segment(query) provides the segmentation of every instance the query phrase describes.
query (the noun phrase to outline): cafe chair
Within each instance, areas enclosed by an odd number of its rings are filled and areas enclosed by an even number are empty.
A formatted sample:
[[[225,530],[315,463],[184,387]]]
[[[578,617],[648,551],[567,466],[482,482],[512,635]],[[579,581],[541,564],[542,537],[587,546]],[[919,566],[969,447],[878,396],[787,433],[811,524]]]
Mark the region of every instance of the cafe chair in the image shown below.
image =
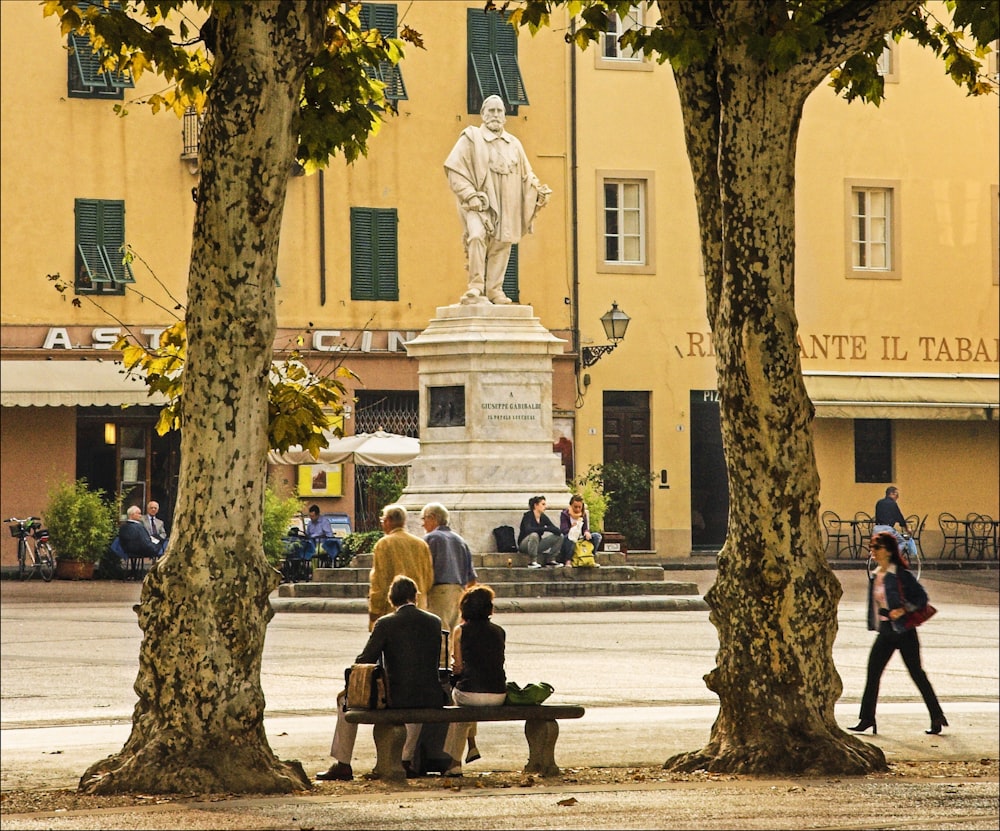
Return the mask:
[[[939,513],[938,522],[943,538],[942,548],[939,557],[943,559],[947,556],[951,558],[957,558],[960,546],[964,551],[966,544],[966,536],[964,526],[953,514],[946,512]]]
[[[853,524],[855,533],[855,557],[860,558],[867,555],[867,545],[873,533],[874,521],[872,516],[863,511],[855,512]]]
[[[905,518],[910,531],[910,535],[917,547],[919,555],[923,558],[923,552],[921,544],[921,535],[926,522],[927,517],[926,513],[921,519],[916,513]]]
[[[975,514],[969,514],[966,521],[966,546],[969,558],[984,559],[988,554],[992,555],[991,549],[993,542],[993,520],[985,515]]]
[[[828,551],[833,543],[833,558],[839,558],[842,552],[846,552],[850,558],[854,556],[854,548],[850,522],[841,519],[837,513],[831,510],[822,511],[821,519],[826,538],[824,551]]]

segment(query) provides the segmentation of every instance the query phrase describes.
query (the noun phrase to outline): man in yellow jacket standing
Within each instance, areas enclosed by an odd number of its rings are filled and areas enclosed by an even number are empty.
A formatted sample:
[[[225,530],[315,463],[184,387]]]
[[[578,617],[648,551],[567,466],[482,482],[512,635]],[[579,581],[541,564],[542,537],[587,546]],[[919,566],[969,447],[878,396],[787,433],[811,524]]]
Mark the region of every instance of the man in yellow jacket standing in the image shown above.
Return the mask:
[[[418,587],[416,606],[421,609],[427,609],[427,599],[434,580],[433,562],[430,550],[425,541],[405,530],[407,511],[402,505],[394,504],[383,508],[380,519],[384,536],[374,546],[368,599],[369,619],[369,632],[373,629],[375,621],[380,617],[393,611],[388,600],[388,589],[397,575],[404,575],[412,579]]]

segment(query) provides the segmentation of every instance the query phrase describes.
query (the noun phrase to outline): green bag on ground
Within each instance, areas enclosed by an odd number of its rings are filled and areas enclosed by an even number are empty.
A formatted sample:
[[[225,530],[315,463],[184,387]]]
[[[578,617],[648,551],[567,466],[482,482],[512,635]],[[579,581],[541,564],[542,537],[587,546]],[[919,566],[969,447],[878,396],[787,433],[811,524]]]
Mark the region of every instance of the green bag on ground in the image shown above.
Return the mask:
[[[554,691],[554,687],[546,682],[530,683],[522,687],[510,680],[507,685],[506,704],[515,705],[537,705],[545,701]]]

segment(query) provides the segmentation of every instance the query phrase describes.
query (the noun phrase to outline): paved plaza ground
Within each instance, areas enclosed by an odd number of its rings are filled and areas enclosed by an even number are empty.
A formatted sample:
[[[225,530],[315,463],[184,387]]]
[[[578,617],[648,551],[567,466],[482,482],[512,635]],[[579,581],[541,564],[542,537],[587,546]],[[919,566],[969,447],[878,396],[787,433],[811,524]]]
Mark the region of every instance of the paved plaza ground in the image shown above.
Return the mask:
[[[67,803],[64,810],[38,813],[25,808],[24,794],[72,790],[87,765],[118,750],[128,735],[140,636],[131,607],[140,592],[137,584],[0,583],[2,714],[0,721],[0,777],[2,828],[448,828],[996,828],[1000,817],[996,760],[1000,757],[1000,635],[995,570],[967,578],[925,572],[923,581],[940,613],[921,629],[923,660],[951,724],[941,736],[926,736],[928,716],[900,660],[894,657],[884,677],[879,709],[879,736],[866,738],[882,747],[893,769],[888,775],[843,778],[773,779],[700,775],[672,778],[659,768],[669,755],[703,746],[718,709],[701,677],[714,666],[717,638],[705,611],[497,615],[508,634],[508,676],[520,682],[547,680],[557,688],[552,703],[580,703],[588,708],[584,719],[562,723],[556,754],[565,775],[548,781],[520,776],[527,750],[522,725],[498,723],[480,725],[482,760],[468,766],[461,782],[445,784],[434,778],[395,787],[358,778],[352,783],[323,783],[311,794],[261,798],[79,800]],[[261,678],[268,705],[265,724],[272,747],[281,758],[300,760],[310,773],[326,767],[334,719],[333,700],[345,667],[360,649],[367,635],[364,614],[278,614],[269,627]],[[835,658],[845,689],[835,711],[842,726],[855,722],[872,635],[864,627],[864,574],[856,570],[836,573],[845,586]],[[370,728],[361,728],[354,765],[359,776],[375,764]],[[703,593],[714,579],[714,571],[672,572],[667,579],[694,579]]]

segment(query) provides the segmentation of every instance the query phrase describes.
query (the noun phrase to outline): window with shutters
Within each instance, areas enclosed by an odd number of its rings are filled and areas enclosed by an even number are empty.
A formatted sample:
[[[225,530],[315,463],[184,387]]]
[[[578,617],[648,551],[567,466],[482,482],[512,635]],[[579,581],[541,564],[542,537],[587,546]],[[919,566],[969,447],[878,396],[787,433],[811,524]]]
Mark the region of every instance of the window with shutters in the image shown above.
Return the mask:
[[[94,50],[89,37],[70,33],[68,40],[68,96],[78,98],[124,99],[123,89],[134,88],[134,82],[130,72],[122,70],[104,70],[100,57]],[[76,5],[83,11],[93,4],[90,0],[79,0]],[[112,3],[116,8],[121,6],[117,3]]]
[[[76,248],[75,269],[75,288],[77,293],[124,294],[126,284],[134,282],[134,276],[125,251],[124,217],[125,213],[124,201],[115,200],[75,199]]]
[[[517,115],[517,106],[529,104],[518,63],[517,52],[517,34],[508,21],[510,14],[495,10],[469,9],[467,15],[468,81],[467,89],[468,113],[479,113],[483,102],[489,95],[498,95],[505,101],[507,115]]]
[[[351,300],[378,300],[395,301],[399,300],[398,283],[398,259],[397,232],[398,218],[396,209],[387,209],[352,207],[350,211],[351,233]]]
[[[362,3],[360,11],[360,22],[362,29],[377,29],[384,38],[397,38],[397,8],[395,4],[372,3]],[[384,95],[394,106],[396,101],[409,100],[399,65],[384,60],[376,66],[368,67],[367,72],[385,84]]]

